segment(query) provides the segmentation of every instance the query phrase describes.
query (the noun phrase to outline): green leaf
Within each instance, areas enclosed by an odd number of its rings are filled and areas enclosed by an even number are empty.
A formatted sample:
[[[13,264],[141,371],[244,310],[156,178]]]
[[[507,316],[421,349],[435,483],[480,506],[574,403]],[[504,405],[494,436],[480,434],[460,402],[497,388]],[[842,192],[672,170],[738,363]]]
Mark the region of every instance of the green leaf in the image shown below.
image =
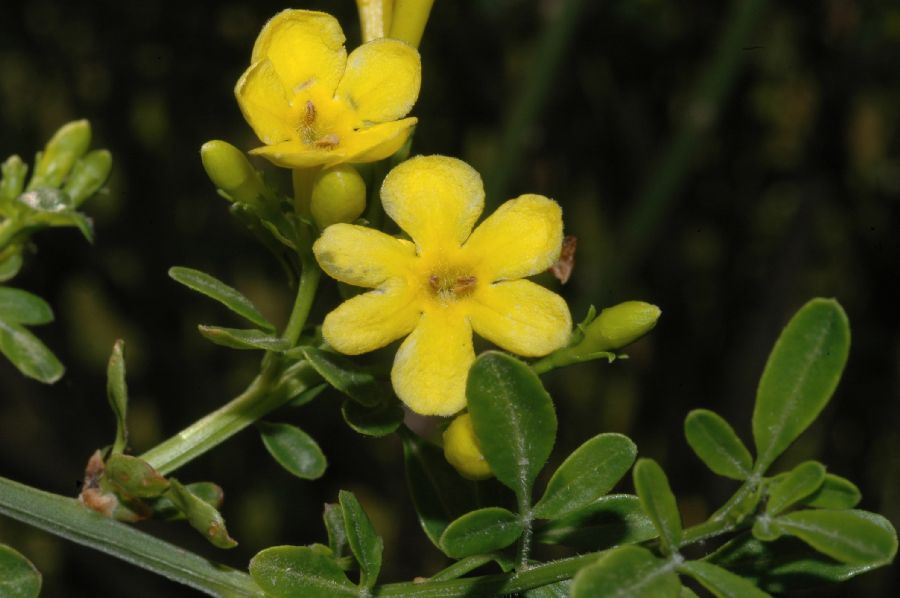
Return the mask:
[[[7,250],[4,255],[0,256],[0,282],[5,282],[15,277],[20,270],[23,264],[23,259],[20,246],[14,246]]]
[[[473,482],[463,479],[445,460],[441,449],[404,429],[401,438],[403,442],[404,461],[407,484],[422,529],[435,546],[440,548],[440,537],[451,521],[476,508],[476,486]]]
[[[682,530],[681,519],[675,497],[670,488],[667,477],[661,467],[651,459],[639,459],[633,470],[633,477],[634,485],[642,506],[653,522],[660,535],[664,550],[671,553],[677,552],[682,536]]]
[[[30,215],[29,220],[29,224],[39,224],[51,227],[71,227],[78,228],[87,241],[92,243],[94,239],[93,226],[91,219],[82,213],[73,211],[63,211],[59,212],[40,212]]]
[[[93,150],[77,161],[65,183],[63,189],[70,197],[75,206],[80,205],[98,190],[108,178],[112,165],[112,156],[108,150]]]
[[[348,399],[342,403],[341,412],[345,421],[352,429],[361,434],[376,437],[383,437],[395,431],[402,423],[404,416],[404,412],[397,399],[392,399],[370,408]]]
[[[348,579],[334,559],[310,547],[276,546],[262,551],[252,558],[249,567],[250,575],[270,598],[332,598],[349,597],[358,598],[359,594],[357,589]]]
[[[124,356],[125,343],[120,339],[115,342],[107,367],[107,399],[116,418],[116,435],[112,450],[113,453],[120,453],[126,448],[128,435],[127,430],[127,416],[128,394],[126,382],[126,366]]]
[[[594,598],[599,597],[624,598],[632,597],[679,598],[681,585],[677,575],[669,563],[656,557],[647,549],[636,546],[624,546],[612,550],[603,555],[594,563],[582,569],[576,574],[572,586],[571,598]]]
[[[330,549],[335,557],[342,557],[346,552],[349,546],[343,516],[343,511],[340,505],[335,503],[325,503],[323,511],[323,519],[326,529],[328,537]]]
[[[892,524],[878,514],[855,510],[821,510],[795,511],[773,519],[772,527],[779,531],[799,538],[820,552],[841,562],[853,565],[877,566],[891,561],[897,552],[897,536]]]
[[[678,566],[678,570],[683,573],[688,574],[716,596],[720,598],[765,598],[770,595],[761,590],[752,582],[712,563],[701,561],[687,561]]]
[[[864,565],[850,565],[836,561],[818,552],[800,540],[787,536],[772,542],[761,541],[746,533],[731,540],[706,558],[711,561],[754,582],[767,591],[777,593],[816,587],[821,585],[841,582],[886,564]]]
[[[525,363],[504,353],[489,351],[478,357],[471,368],[467,381],[468,408],[481,449],[497,479],[515,492],[518,497],[529,499],[534,480],[548,459],[555,441],[557,422],[551,398],[544,389],[537,375]]]
[[[765,510],[768,515],[775,516],[798,503],[818,490],[824,482],[826,475],[825,467],[821,463],[814,461],[807,461],[797,466],[781,479],[769,487],[769,495]]]
[[[237,329],[203,325],[199,325],[198,329],[202,335],[214,343],[223,346],[235,349],[246,349],[255,350],[259,349],[269,351],[280,352],[289,348],[289,343],[285,340],[258,329]]]
[[[2,173],[2,177],[0,177],[0,203],[13,201],[23,190],[28,170],[28,165],[24,163],[18,155],[12,155],[5,160],[0,167],[0,173]]]
[[[657,532],[653,522],[642,509],[639,498],[633,495],[609,495],[598,499],[587,507],[558,519],[546,522],[537,529],[536,538],[539,542],[550,544],[559,544],[585,551],[596,551],[623,544],[642,542],[657,537]]]
[[[287,405],[293,408],[299,407],[308,403],[315,399],[323,392],[331,386],[324,383],[310,387],[304,380],[291,379],[280,384],[278,390],[284,392],[291,397]]]
[[[264,445],[272,457],[286,470],[299,478],[309,480],[317,479],[323,475],[327,466],[326,458],[316,441],[305,432],[296,426],[282,423],[272,423],[260,421],[256,425],[260,432]]]
[[[714,472],[722,476],[737,480],[745,480],[750,476],[753,464],[751,454],[729,424],[717,414],[709,410],[697,409],[690,412],[685,420],[684,429],[687,442],[700,459]]]
[[[852,482],[843,477],[832,474],[826,474],[824,481],[817,491],[802,501],[804,505],[816,508],[822,508],[835,510],[844,509],[852,509],[861,501],[861,493],[858,487]]]
[[[584,508],[611,490],[625,474],[634,462],[637,450],[635,444],[623,434],[606,433],[594,437],[575,450],[560,466],[551,478],[542,498],[534,507],[534,515],[539,518],[548,519],[556,519]]]
[[[454,558],[461,558],[490,552],[504,548],[514,543],[521,535],[524,529],[522,521],[518,515],[500,507],[488,507],[468,513],[452,522],[444,531],[440,539],[441,548],[448,555]]]
[[[174,478],[169,478],[170,488],[165,494],[186,517],[191,526],[201,533],[210,543],[219,548],[234,548],[238,543],[228,535],[224,520],[217,510],[209,504],[193,494],[183,485]]]
[[[339,391],[364,406],[374,406],[385,400],[388,394],[382,384],[374,375],[350,360],[333,352],[325,351],[309,346],[304,346],[301,350],[304,357],[323,379]]]
[[[69,211],[74,207],[71,199],[68,194],[56,188],[47,186],[34,189],[21,194],[17,197],[17,201],[36,212],[47,213],[61,213]]]
[[[382,564],[383,542],[382,538],[378,536],[367,515],[353,493],[341,490],[339,494],[339,501],[343,512],[344,526],[350,547],[360,567],[361,575],[360,586],[371,589],[376,583]]]
[[[224,499],[224,493],[221,487],[214,483],[210,482],[196,482],[182,486],[188,491],[196,497],[216,509],[220,507]],[[185,519],[185,516],[167,496],[161,496],[148,502],[152,507],[153,513],[156,518],[168,521],[175,521]]]
[[[61,378],[65,370],[63,366],[51,351],[39,340],[23,327],[0,319],[0,350],[22,374],[44,383],[50,384],[55,382]]]
[[[18,552],[6,545],[0,544],[0,596],[7,598],[38,598],[42,583],[42,577],[40,573],[31,562]]]
[[[838,383],[848,356],[850,341],[850,329],[846,314],[836,301],[818,298],[812,300],[800,309],[787,325],[777,341],[768,359],[758,387],[752,422],[753,434],[757,451],[756,471],[762,473],[815,419],[830,399]]]
[[[10,323],[28,325],[38,325],[52,322],[54,318],[51,307],[42,298],[23,290],[7,287],[0,287],[0,318]]]
[[[105,462],[105,475],[116,487],[132,497],[139,498],[152,498],[162,495],[169,487],[169,482],[147,463],[137,457],[117,453],[111,455]]]
[[[524,593],[524,598],[569,598],[571,588],[572,580],[567,579],[555,583],[528,590]]]
[[[237,290],[214,277],[201,271],[184,267],[171,267],[168,273],[172,279],[218,302],[237,314],[267,331],[272,332],[276,329],[258,310],[254,304],[245,296]]]

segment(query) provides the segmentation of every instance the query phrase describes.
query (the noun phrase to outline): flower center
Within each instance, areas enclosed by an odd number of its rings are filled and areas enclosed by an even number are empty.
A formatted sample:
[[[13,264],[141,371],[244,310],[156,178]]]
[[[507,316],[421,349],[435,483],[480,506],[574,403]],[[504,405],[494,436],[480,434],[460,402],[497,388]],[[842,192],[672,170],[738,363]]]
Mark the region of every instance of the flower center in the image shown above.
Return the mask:
[[[457,272],[440,272],[429,275],[428,280],[428,286],[433,296],[443,303],[460,299],[469,295],[474,291],[477,283],[476,277],[474,276]]]
[[[317,120],[319,120],[318,110],[312,100],[307,99],[305,103],[305,108],[302,114],[302,119],[298,131],[303,142],[308,145],[312,145],[318,148],[328,150],[336,148],[340,142],[340,137],[336,134],[332,132],[321,134],[316,125]]]

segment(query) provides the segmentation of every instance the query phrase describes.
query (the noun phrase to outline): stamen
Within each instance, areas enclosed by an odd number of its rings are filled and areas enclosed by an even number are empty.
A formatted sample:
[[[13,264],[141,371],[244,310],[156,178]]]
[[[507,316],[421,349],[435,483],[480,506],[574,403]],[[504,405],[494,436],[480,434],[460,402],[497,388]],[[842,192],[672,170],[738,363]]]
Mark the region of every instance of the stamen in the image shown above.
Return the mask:
[[[311,126],[315,122],[317,114],[316,108],[312,101],[308,100],[307,99],[305,109],[305,119],[304,121],[307,126]]]
[[[340,138],[335,134],[327,134],[315,141],[315,146],[324,149],[332,149],[340,144]]]
[[[465,276],[457,279],[451,287],[451,291],[454,295],[463,296],[467,294],[473,290],[477,282],[475,276]]]
[[[439,277],[435,275],[431,275],[429,278],[429,284],[432,290],[437,294],[440,290],[440,281]]]

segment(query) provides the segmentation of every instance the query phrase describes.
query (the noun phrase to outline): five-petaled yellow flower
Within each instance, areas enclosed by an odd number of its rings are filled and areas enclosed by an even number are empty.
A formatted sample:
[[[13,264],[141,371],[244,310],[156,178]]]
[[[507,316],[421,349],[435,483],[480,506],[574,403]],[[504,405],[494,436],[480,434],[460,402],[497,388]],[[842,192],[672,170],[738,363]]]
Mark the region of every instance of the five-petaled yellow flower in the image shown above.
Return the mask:
[[[416,122],[416,118],[405,118],[418,97],[421,78],[420,58],[416,49],[404,42],[392,39],[377,39],[362,45],[348,55],[344,46],[345,38],[338,21],[326,13],[288,9],[273,17],[262,29],[253,48],[250,66],[235,86],[235,95],[246,119],[264,145],[250,152],[265,157],[277,165],[290,168],[329,166],[346,162],[371,162],[389,157],[404,144]]]
[[[380,192],[385,211],[413,241],[409,241],[358,225],[336,224],[327,228],[312,248],[323,270],[338,281],[375,290],[351,298],[326,316],[322,330],[325,340],[336,350],[346,354],[359,354],[380,348],[408,334],[395,356],[391,377],[396,394],[415,412],[428,415],[452,415],[464,407],[467,373],[474,359],[472,331],[510,352],[525,356],[542,356],[565,345],[569,337],[572,317],[562,297],[524,278],[544,271],[558,259],[562,241],[562,219],[559,204],[541,195],[524,195],[508,201],[472,231],[484,205],[484,189],[479,173],[462,161],[444,156],[417,156],[397,166],[386,177]]]

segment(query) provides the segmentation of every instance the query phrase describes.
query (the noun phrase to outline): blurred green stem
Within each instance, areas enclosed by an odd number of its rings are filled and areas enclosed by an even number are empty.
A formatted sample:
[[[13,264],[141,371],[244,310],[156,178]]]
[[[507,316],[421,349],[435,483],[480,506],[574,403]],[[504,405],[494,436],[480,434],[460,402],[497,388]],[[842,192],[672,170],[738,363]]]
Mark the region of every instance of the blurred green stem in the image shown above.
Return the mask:
[[[506,121],[497,153],[496,162],[486,182],[486,206],[497,206],[506,195],[510,181],[517,175],[526,147],[525,138],[545,104],[554,80],[562,70],[560,66],[568,47],[575,37],[573,33],[580,20],[582,9],[588,4],[583,0],[563,0],[555,17],[545,27],[534,51],[534,66],[526,71],[524,80]]]
[[[141,455],[141,458],[163,475],[167,474],[198,457],[291,400],[302,388],[293,389],[293,392],[277,392],[285,364],[277,354],[267,354],[263,361],[262,370],[244,392],[222,407],[200,419],[177,434]],[[292,347],[296,344],[308,317],[321,275],[321,270],[310,255],[303,258],[303,268],[291,315],[282,336]],[[308,388],[317,378],[311,366],[300,373],[301,378],[307,373],[305,388]]]
[[[620,276],[640,263],[651,244],[655,233],[676,199],[692,164],[692,158],[700,146],[704,135],[714,125],[725,99],[734,87],[740,64],[746,54],[747,46],[766,5],[766,0],[735,0],[731,11],[711,60],[704,69],[677,131],[669,141],[656,168],[626,214],[621,227],[621,241],[615,259],[607,261],[606,271],[601,277],[607,289],[614,289]]]
[[[0,222],[0,252],[4,249],[22,229],[22,223],[16,218],[8,218]]]

